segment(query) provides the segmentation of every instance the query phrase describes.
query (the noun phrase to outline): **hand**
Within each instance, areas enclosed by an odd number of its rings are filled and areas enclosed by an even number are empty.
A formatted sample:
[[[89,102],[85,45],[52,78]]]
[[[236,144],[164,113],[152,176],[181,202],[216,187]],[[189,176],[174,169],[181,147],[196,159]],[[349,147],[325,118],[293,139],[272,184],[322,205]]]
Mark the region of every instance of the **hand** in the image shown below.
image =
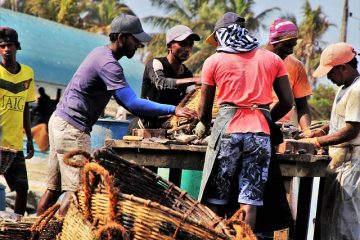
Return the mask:
[[[303,132],[299,134],[299,137],[302,138],[311,138],[315,136],[314,133],[315,132],[313,132],[309,129],[305,129],[307,130],[303,130]]]
[[[194,83],[197,85],[201,85],[202,83],[201,78],[199,77],[194,77]]]
[[[32,139],[30,140],[28,139],[27,143],[27,147],[26,151],[27,149],[27,154],[25,158],[26,159],[31,159],[33,157],[34,153],[34,148]]]
[[[196,126],[194,130],[195,136],[196,134],[199,138],[203,138],[206,134],[208,132],[209,128],[204,125],[201,121],[199,121]]]
[[[318,137],[314,137],[312,138],[305,138],[297,140],[297,141],[302,142],[313,144],[316,148],[320,148],[321,146],[317,138]]]
[[[190,119],[197,119],[197,115],[196,111],[193,110],[185,107],[177,106],[176,105],[175,114],[176,116],[180,117],[184,117]]]

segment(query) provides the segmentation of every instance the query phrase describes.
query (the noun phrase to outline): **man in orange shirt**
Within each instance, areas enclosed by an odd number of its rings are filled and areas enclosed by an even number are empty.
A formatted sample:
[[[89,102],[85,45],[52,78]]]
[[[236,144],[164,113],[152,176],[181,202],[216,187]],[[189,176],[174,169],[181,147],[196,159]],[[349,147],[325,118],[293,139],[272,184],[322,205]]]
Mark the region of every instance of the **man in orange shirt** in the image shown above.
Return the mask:
[[[296,25],[290,21],[282,19],[278,19],[273,22],[270,28],[270,32],[269,41],[265,48],[270,51],[278,55],[282,59],[283,59],[288,73],[288,77],[295,101],[295,108],[278,122],[296,123],[296,121],[292,121],[294,114],[294,110],[296,110],[298,123],[305,136],[309,135],[310,131],[309,127],[311,123],[311,117],[307,99],[312,93],[311,85],[308,80],[304,65],[304,64],[292,55],[294,46],[296,46],[298,37],[298,30]],[[279,102],[275,93],[273,92],[273,103]]]
[[[265,48],[270,51],[278,55],[284,61],[295,102],[295,107],[282,118],[278,122],[291,123],[299,126],[303,132],[304,136],[309,136],[311,132],[309,127],[311,123],[311,117],[307,99],[312,93],[311,86],[308,80],[305,68],[302,62],[297,59],[292,55],[294,46],[296,46],[298,37],[298,29],[296,25],[290,21],[282,19],[276,19],[270,27],[269,41]],[[278,162],[274,154],[270,162],[268,183],[267,181],[264,193],[264,205],[258,209],[257,221],[256,231],[263,232],[270,232],[281,229],[286,228],[291,226],[292,218],[288,203],[286,197],[286,193]],[[273,104],[278,103],[278,98],[273,90]],[[296,204],[292,204],[294,218],[296,214]],[[275,216],[269,222],[269,216]],[[293,119],[297,116],[297,119]]]

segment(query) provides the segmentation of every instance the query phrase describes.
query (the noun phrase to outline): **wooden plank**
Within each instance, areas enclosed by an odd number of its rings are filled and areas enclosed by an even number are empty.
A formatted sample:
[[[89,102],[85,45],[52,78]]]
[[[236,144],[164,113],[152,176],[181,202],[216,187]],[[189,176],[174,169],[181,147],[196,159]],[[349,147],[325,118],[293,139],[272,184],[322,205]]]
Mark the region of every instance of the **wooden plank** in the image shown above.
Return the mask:
[[[189,169],[192,170],[202,170],[204,162],[204,153],[200,159],[199,157],[199,153],[193,152],[173,151],[170,152],[161,150],[151,149],[153,150],[145,149],[132,149],[116,148],[112,149],[120,156],[126,160],[130,161],[134,161],[138,164],[146,166],[151,166],[165,168]]]
[[[105,141],[105,145],[106,147],[117,148],[137,148],[146,149],[167,150],[173,150],[186,151],[197,152],[201,152],[205,153],[207,148],[207,146],[197,145],[193,145],[183,144],[185,145],[171,143],[169,144],[164,144],[160,143],[152,142],[148,140],[145,140],[137,142],[120,140],[112,139],[106,139]]]

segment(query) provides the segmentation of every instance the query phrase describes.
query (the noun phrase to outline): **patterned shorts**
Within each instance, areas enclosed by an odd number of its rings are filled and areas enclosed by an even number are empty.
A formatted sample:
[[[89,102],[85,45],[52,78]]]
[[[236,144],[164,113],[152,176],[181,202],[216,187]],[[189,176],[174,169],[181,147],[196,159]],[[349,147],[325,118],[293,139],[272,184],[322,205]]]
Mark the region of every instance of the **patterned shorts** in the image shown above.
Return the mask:
[[[230,192],[237,188],[238,203],[259,206],[263,205],[263,192],[268,175],[268,170],[271,152],[270,136],[265,134],[249,133],[234,133],[230,134],[224,134],[220,141],[220,148],[205,194],[205,199],[208,203],[223,205],[229,202]]]

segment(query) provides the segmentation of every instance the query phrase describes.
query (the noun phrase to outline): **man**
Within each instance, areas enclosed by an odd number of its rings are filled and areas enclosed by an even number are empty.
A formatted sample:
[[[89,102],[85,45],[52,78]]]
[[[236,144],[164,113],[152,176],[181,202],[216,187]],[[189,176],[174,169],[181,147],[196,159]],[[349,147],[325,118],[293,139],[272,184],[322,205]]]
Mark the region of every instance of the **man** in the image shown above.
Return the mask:
[[[123,69],[118,61],[124,56],[131,58],[139,47],[143,47],[143,42],[147,42],[152,38],[143,31],[140,21],[137,17],[123,14],[115,18],[111,23],[110,44],[96,48],[90,53],[79,67],[66,89],[63,96],[49,122],[49,133],[50,143],[48,188],[40,200],[37,212],[38,216],[55,203],[60,195],[65,191],[64,202],[59,211],[60,215],[64,215],[68,207],[68,201],[72,192],[77,190],[80,182],[80,169],[64,165],[63,156],[69,149],[80,148],[90,151],[90,131],[112,96],[114,96],[117,102],[135,115],[158,116],[172,114],[192,118],[196,118],[196,113],[190,109],[161,104],[138,98],[125,80]]]
[[[290,84],[294,97],[297,116],[297,122],[305,135],[310,133],[311,117],[307,99],[312,93],[311,85],[308,80],[305,68],[302,62],[297,59],[292,55],[294,47],[296,46],[298,37],[298,30],[296,25],[290,21],[282,19],[277,19],[272,24],[270,28],[269,41],[265,48],[270,51],[278,55],[282,60],[283,58],[287,71]],[[292,110],[284,117],[278,121],[283,122],[291,123],[294,114],[294,110]],[[277,102],[277,96],[273,91],[274,102]]]
[[[304,65],[292,55],[294,46],[296,46],[298,37],[298,29],[296,25],[288,20],[278,19],[272,22],[269,32],[269,40],[265,48],[270,51],[276,54],[284,61],[295,102],[296,108],[292,110],[277,122],[291,123],[295,125],[299,125],[302,130],[304,135],[307,136],[311,133],[310,129],[311,119],[310,110],[308,104],[307,99],[312,93],[311,86],[308,80]],[[293,216],[292,216],[286,196],[286,192],[278,161],[274,152],[270,162],[268,183],[267,181],[264,194],[264,205],[258,209],[256,232],[274,232],[272,231],[292,227],[293,223],[292,219],[296,214],[296,202],[292,203],[293,209]],[[279,101],[273,90],[273,104]],[[273,216],[271,219],[267,216]],[[293,119],[297,116],[296,120]]]
[[[279,102],[272,108],[271,113],[272,120],[276,121],[286,114],[292,107],[293,99],[284,63],[278,56],[262,48],[258,48],[259,44],[257,40],[249,34],[244,25],[244,19],[232,12],[228,12],[217,22],[213,33],[207,38],[207,42],[217,46],[217,52],[211,56],[205,61],[202,71],[202,78],[201,97],[198,111],[200,122],[196,127],[195,132],[201,136],[210,128],[212,106],[217,86],[220,90],[217,97],[220,108],[213,127],[206,154],[202,180],[199,196],[199,201],[204,202],[217,213],[222,215],[221,209],[233,202],[231,198],[233,194],[240,205],[240,210],[245,211],[245,222],[254,228],[256,220],[256,207],[262,205],[263,190],[265,185],[271,152],[269,124],[271,120],[267,121],[269,114],[269,105],[272,101],[272,87],[279,96]]]
[[[166,43],[168,50],[168,55],[165,57],[155,58],[147,63],[144,71],[142,87],[141,97],[147,99],[160,103],[178,105],[184,97],[188,86],[195,84],[201,84],[201,81],[199,77],[193,77],[192,72],[182,63],[189,58],[195,41],[199,41],[200,37],[189,28],[183,25],[176,25],[169,30],[166,35]],[[162,121],[159,119],[144,119],[143,121],[145,128],[159,128],[166,119]]]
[[[321,216],[321,239],[331,240],[340,239],[356,240],[360,239],[360,213],[359,209],[360,203],[360,103],[360,77],[357,68],[358,62],[356,58],[357,54],[351,45],[346,43],[340,42],[328,46],[322,53],[320,59],[320,64],[313,74],[314,77],[321,77],[325,75],[334,83],[339,87],[333,104],[330,121],[329,125],[321,128],[312,134],[311,138],[304,140],[313,143],[318,147],[330,145],[329,150],[329,154],[332,159],[328,173],[326,177],[323,195],[323,202]],[[324,134],[328,131],[327,135]]]
[[[14,29],[6,27],[0,27],[0,54],[2,58],[0,65],[0,118],[0,125],[2,133],[1,140],[1,146],[17,150],[16,156],[10,167],[4,175],[8,185],[11,190],[16,192],[16,196],[14,212],[18,214],[24,215],[26,209],[28,185],[28,180],[25,159],[33,158],[34,150],[31,132],[29,106],[29,102],[36,101],[34,75],[33,70],[28,66],[17,62],[16,59],[17,50],[21,50],[17,32]],[[27,138],[27,154],[25,158],[23,152],[23,128]]]
[[[38,90],[39,95],[40,95],[37,100],[37,106],[34,110],[33,112],[39,115],[39,119],[38,120],[34,125],[45,123],[47,126],[50,117],[52,113],[52,101],[49,96],[50,95],[47,95],[44,88],[42,87],[41,86]]]

